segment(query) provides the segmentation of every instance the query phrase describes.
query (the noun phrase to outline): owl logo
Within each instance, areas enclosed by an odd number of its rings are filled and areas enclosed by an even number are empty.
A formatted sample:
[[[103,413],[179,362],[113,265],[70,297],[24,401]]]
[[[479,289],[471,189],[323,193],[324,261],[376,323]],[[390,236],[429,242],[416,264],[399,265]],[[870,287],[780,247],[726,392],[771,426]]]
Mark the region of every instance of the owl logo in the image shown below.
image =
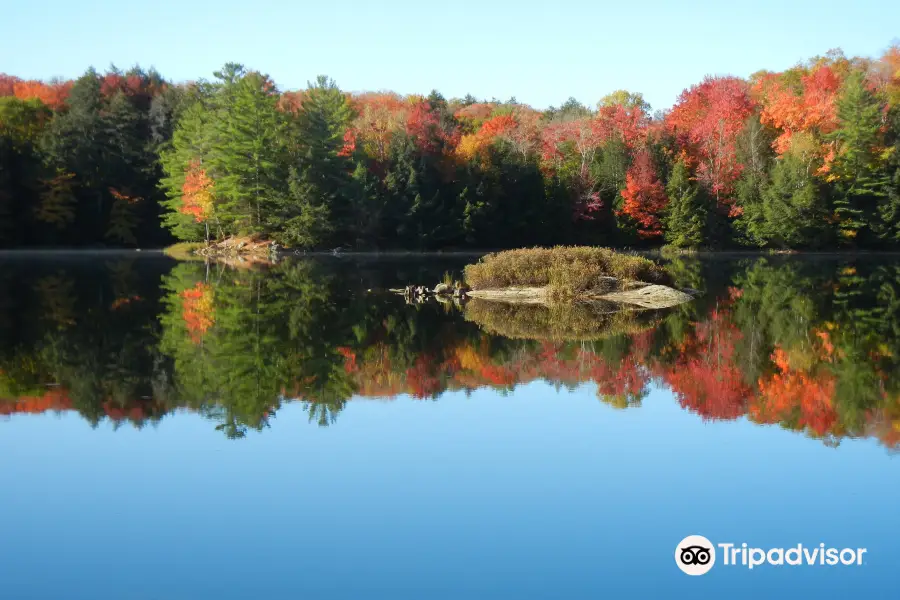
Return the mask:
[[[676,547],[675,554],[675,560],[678,567],[685,573],[693,576],[706,574],[715,564],[715,547],[713,543],[705,537],[697,535],[691,535],[682,540]]]
[[[701,546],[690,546],[681,548],[681,562],[686,565],[704,565],[708,563],[710,559],[710,548],[706,548]]]

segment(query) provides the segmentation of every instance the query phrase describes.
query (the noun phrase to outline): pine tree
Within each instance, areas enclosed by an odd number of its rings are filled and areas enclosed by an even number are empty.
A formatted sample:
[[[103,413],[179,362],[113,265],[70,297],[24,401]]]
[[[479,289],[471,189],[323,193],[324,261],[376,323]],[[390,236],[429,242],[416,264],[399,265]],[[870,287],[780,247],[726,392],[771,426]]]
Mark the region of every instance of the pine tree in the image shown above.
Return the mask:
[[[283,132],[283,114],[276,109],[277,95],[269,77],[256,73],[230,73],[217,101],[213,131],[215,142],[209,153],[209,169],[216,183],[216,212],[221,223],[232,233],[263,232],[265,215],[269,209],[268,203],[285,192],[286,166]]]
[[[187,207],[184,198],[184,190],[187,176],[190,172],[193,164],[201,168],[207,164],[212,141],[211,112],[207,106],[208,99],[195,98],[184,110],[173,133],[172,139],[160,153],[160,161],[164,175],[160,182],[167,198],[161,202],[166,210],[162,218],[163,225],[170,230],[177,239],[188,241],[198,241],[204,239],[205,227]],[[221,235],[222,231],[213,206],[207,218],[213,225],[212,229],[216,235]]]
[[[344,144],[344,135],[352,116],[352,111],[344,95],[332,80],[320,75],[315,83],[309,85],[294,127],[299,152],[289,193],[274,196],[275,205],[268,223],[276,232],[284,228],[289,231],[283,238],[286,242],[309,246],[336,241],[346,242],[348,235],[352,234],[352,216],[347,196],[350,186],[350,159],[340,154]]]
[[[777,161],[772,173],[771,183],[763,189],[763,209],[764,221],[758,232],[769,244],[784,247],[821,246],[828,240],[827,224],[828,210],[825,198],[808,173],[806,164],[792,153],[788,152],[784,157]]]
[[[269,225],[273,226],[275,240],[287,246],[303,248],[313,248],[321,245],[328,239],[332,229],[329,206],[319,201],[320,195],[316,182],[310,180],[310,169],[301,170],[294,167],[290,169],[288,194],[283,198],[276,199],[272,214],[269,218]]]
[[[668,243],[678,247],[699,247],[706,239],[706,233],[709,210],[705,195],[698,185],[690,179],[689,171],[684,161],[680,159],[675,165],[666,188],[669,201],[667,213],[664,219],[666,227],[665,238]]]
[[[836,194],[834,205],[840,236],[847,243],[859,244],[872,241],[871,237],[880,231],[876,209],[879,200],[886,197],[889,178],[879,157],[880,132],[882,124],[881,107],[876,97],[866,86],[864,72],[854,71],[847,78],[837,102],[838,129],[828,137],[836,146],[836,154],[829,179],[835,182]]]

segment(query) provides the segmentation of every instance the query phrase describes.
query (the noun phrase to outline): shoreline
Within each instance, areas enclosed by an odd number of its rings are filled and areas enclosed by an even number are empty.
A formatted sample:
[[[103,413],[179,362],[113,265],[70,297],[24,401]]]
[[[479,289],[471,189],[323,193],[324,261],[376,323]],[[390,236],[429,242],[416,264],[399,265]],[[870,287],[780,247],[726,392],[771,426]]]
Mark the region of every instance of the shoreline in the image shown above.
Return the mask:
[[[668,259],[686,257],[712,257],[727,258],[754,257],[789,258],[866,257],[900,257],[900,250],[847,250],[770,252],[763,250],[707,250],[673,253],[668,256],[663,256],[659,249],[636,249],[611,247],[612,251]],[[456,257],[479,256],[504,251],[500,249],[478,249],[476,250],[424,250],[357,250],[336,252],[325,250],[306,251],[278,250],[277,257],[284,258],[305,256],[318,257],[322,256],[337,257]],[[0,249],[0,257],[12,257],[30,255],[80,256],[93,255],[115,255],[120,254],[135,255],[162,256],[171,257],[165,252],[172,246],[148,248],[11,248]],[[236,256],[244,254],[248,255],[259,254],[254,252],[244,253],[238,252],[231,254]],[[194,254],[198,258],[204,258],[204,254]]]

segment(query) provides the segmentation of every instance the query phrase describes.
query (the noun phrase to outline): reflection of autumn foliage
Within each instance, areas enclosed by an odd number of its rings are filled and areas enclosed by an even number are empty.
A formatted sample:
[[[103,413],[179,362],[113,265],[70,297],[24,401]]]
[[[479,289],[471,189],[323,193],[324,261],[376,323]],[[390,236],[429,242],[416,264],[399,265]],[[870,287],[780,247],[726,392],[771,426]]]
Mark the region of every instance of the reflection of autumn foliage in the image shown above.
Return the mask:
[[[110,306],[110,310],[117,310],[134,302],[142,301],[142,298],[138,295],[131,295],[118,298],[113,301]]]
[[[37,414],[75,410],[76,408],[70,397],[68,389],[59,386],[48,389],[42,396],[23,396],[12,400],[0,399],[0,416],[9,416],[15,414]],[[134,400],[123,403],[107,400],[102,403],[102,414],[112,422],[117,423],[128,421],[138,425],[152,418],[157,418],[166,412],[165,406],[155,400]]]
[[[591,377],[597,384],[597,395],[618,408],[622,408],[639,404],[642,398],[643,393],[649,382],[649,375],[646,369],[632,359],[626,359],[616,368],[604,361],[598,361],[591,371]]]
[[[595,391],[600,401],[615,408],[640,406],[652,383],[670,389],[682,407],[708,420],[733,419],[746,414],[751,422],[780,425],[832,443],[847,437],[872,436],[891,448],[900,447],[900,388],[895,384],[900,347],[889,329],[896,314],[879,305],[875,313],[843,279],[842,313],[796,289],[832,290],[833,279],[813,286],[796,271],[758,268],[743,281],[734,278],[687,307],[660,313],[639,327],[602,325],[603,335],[571,337],[571,330],[593,332],[606,316],[588,311],[571,320],[553,312],[539,321],[562,329],[547,337],[547,327],[508,327],[514,312],[502,312],[492,323],[506,323],[505,333],[432,304],[409,308],[391,298],[366,298],[365,311],[343,310],[353,303],[310,284],[305,270],[289,271],[298,278],[282,281],[274,267],[256,281],[243,271],[214,278],[198,265],[189,264],[166,284],[163,357],[153,355],[153,338],[130,338],[156,303],[147,290],[115,285],[95,302],[105,310],[96,335],[85,335],[92,311],[81,311],[74,289],[52,275],[42,276],[32,292],[41,317],[32,319],[54,343],[23,353],[16,349],[0,367],[0,415],[72,410],[92,421],[141,423],[182,407],[214,417],[231,437],[238,437],[245,428],[261,428],[282,404],[300,400],[318,422],[328,424],[351,397],[391,398],[401,396],[436,399],[445,391],[495,390],[504,393],[538,380],[558,389]],[[858,275],[849,267],[834,271],[839,278]],[[97,376],[88,368],[107,363],[112,365]],[[878,286],[900,285],[887,278]],[[77,323],[66,316],[82,315]],[[878,300],[886,306],[893,296]]]
[[[796,423],[797,428],[808,429],[819,437],[831,432],[837,421],[837,416],[833,403],[836,382],[833,376],[825,371],[816,375],[791,368],[788,356],[782,348],[776,348],[771,357],[778,371],[770,377],[759,379],[759,394],[749,410],[751,418],[757,422],[768,423],[781,422]]]
[[[192,287],[185,290],[181,293],[183,318],[193,342],[198,344],[206,332],[215,323],[213,297],[213,289],[206,284],[199,282]]]
[[[430,355],[424,354],[417,358],[413,366],[406,373],[406,378],[412,395],[417,398],[426,398],[434,396],[441,391],[441,384],[440,379],[437,375],[436,365]]]
[[[750,393],[742,378],[742,373],[735,361],[735,345],[743,335],[728,319],[724,311],[714,310],[708,320],[697,325],[694,334],[685,341],[680,355],[673,366],[665,370],[663,378],[677,395],[681,405],[707,419],[735,419],[744,414],[746,401]]]
[[[50,411],[62,411],[72,409],[72,404],[65,390],[57,387],[49,390],[42,396],[23,396],[10,401],[0,399],[0,415],[10,415],[18,413],[38,414]]]
[[[346,358],[344,368],[347,373],[352,373],[358,371],[358,367],[356,359],[356,354],[348,347],[343,346],[337,348],[338,353]]]

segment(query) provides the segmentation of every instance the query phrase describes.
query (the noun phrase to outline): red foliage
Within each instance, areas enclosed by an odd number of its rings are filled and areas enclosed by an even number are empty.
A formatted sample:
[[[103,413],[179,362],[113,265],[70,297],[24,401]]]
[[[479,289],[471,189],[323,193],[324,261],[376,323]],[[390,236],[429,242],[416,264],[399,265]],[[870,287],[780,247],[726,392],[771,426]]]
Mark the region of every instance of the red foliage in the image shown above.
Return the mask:
[[[686,152],[691,163],[696,164],[698,177],[716,197],[722,210],[726,212],[731,209],[733,185],[740,175],[743,167],[736,156],[736,139],[754,108],[746,83],[741,79],[733,77],[707,77],[703,82],[684,91],[676,104],[666,118],[666,124],[676,137],[677,142]]]
[[[434,154],[440,152],[444,141],[444,133],[441,128],[439,118],[431,109],[430,103],[426,101],[421,101],[415,103],[408,112],[406,119],[406,131],[420,152],[428,154]]]
[[[595,121],[594,127],[604,141],[617,138],[624,142],[627,148],[631,148],[646,140],[650,120],[640,107],[628,108],[619,104],[599,108]]]
[[[738,418],[745,413],[745,400],[751,392],[744,382],[742,371],[736,363],[735,348],[736,342],[743,336],[721,311],[715,309],[708,320],[697,325],[693,336],[686,341],[674,366],[664,371],[663,377],[678,397],[680,405],[710,420],[725,420]]]
[[[441,381],[437,375],[435,362],[429,354],[422,354],[417,357],[413,366],[406,371],[406,379],[412,395],[416,398],[429,398],[442,391]]]
[[[129,296],[124,296],[116,299],[111,303],[110,308],[112,310],[117,310],[134,302],[138,302],[142,300],[142,297],[138,295],[133,295]]]
[[[404,128],[407,121],[407,112],[410,106],[399,95],[391,93],[368,93],[355,96],[351,99],[351,105],[357,114],[352,124],[357,140],[367,154],[382,164],[387,160],[390,150],[390,144],[395,132]]]
[[[633,402],[640,399],[644,390],[649,383],[649,375],[642,365],[630,357],[626,357],[619,365],[613,366],[602,360],[596,361],[591,371],[591,379],[597,383],[597,393],[602,396],[622,398]]]
[[[345,359],[344,368],[347,373],[353,373],[359,370],[356,353],[348,347],[341,346],[337,348],[338,353],[342,355]]]
[[[352,156],[356,149],[357,145],[357,134],[354,129],[350,128],[345,133],[343,137],[344,144],[338,154],[338,156],[347,157]]]
[[[624,201],[620,214],[626,215],[634,220],[638,225],[638,233],[640,237],[647,239],[661,236],[663,232],[660,217],[668,202],[663,186],[657,177],[651,156],[647,150],[641,150],[637,154],[626,175],[626,185],[621,194]]]

